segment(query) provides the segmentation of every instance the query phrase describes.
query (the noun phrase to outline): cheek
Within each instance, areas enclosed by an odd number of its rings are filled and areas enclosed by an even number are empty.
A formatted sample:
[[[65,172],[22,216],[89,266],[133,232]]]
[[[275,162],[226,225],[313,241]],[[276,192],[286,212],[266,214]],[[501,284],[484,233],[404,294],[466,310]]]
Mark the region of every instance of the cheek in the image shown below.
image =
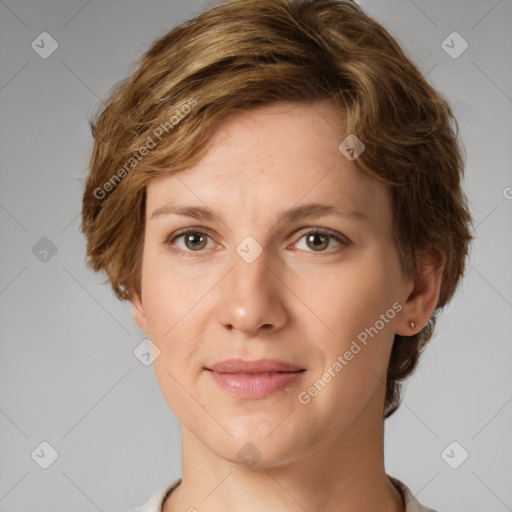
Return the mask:
[[[195,340],[201,339],[199,333],[194,331],[198,324],[194,320],[194,306],[198,299],[186,291],[191,287],[157,265],[151,265],[150,261],[144,269],[142,283],[144,309],[151,335],[151,340],[160,350],[159,356],[153,361],[153,368],[157,382],[163,396],[169,407],[184,426],[202,421],[204,413],[186,390],[194,390],[194,380],[199,370],[197,362],[193,356],[199,352]]]
[[[322,287],[317,280],[317,286],[312,289],[313,293],[310,297],[326,324],[330,326],[337,336],[352,337],[375,323],[392,305],[398,295],[395,289],[395,274],[392,263],[388,264],[383,260],[372,256],[360,260],[357,265],[349,265],[340,268],[335,272],[323,279]]]
[[[172,336],[174,328],[194,305],[195,296],[194,289],[194,280],[185,280],[168,266],[164,258],[151,254],[147,254],[143,263],[142,276],[142,300],[145,314],[151,333],[155,338],[162,339]]]
[[[192,305],[188,301],[180,286],[179,280],[173,279],[157,265],[147,260],[143,268],[142,281],[142,298],[144,310],[151,340],[158,348],[160,352],[158,357],[153,362],[154,371],[163,394],[167,398],[179,392],[176,380],[182,383],[183,377],[187,378],[191,355],[193,348],[190,342],[194,335],[191,331],[190,317]],[[183,340],[186,331],[188,339]]]
[[[359,259],[358,263],[339,270],[324,282],[324,294],[317,288],[314,296],[310,297],[316,306],[319,315],[330,328],[325,335],[314,337],[310,334],[309,338],[315,346],[315,351],[322,356],[322,361],[306,384],[305,392],[312,391],[310,398],[318,415],[333,416],[333,436],[349,418],[357,415],[374,396],[380,397],[384,393],[389,357],[394,337],[394,319],[397,312],[394,308],[396,287],[394,262],[373,255]],[[333,402],[337,407],[340,413],[333,410]],[[321,389],[315,397],[316,388]]]
[[[341,372],[334,372],[342,378],[333,379],[338,383],[332,387],[340,390],[349,388],[373,388],[381,382],[385,382],[387,367],[394,337],[394,322],[399,304],[396,299],[399,268],[391,257],[387,258],[380,253],[372,253],[357,260],[357,264],[339,268],[336,273],[323,280],[323,292],[317,287],[314,295],[310,296],[318,315],[330,329],[324,329],[325,335],[309,338],[316,341],[316,348],[322,355],[324,368],[319,370],[320,374],[338,361],[344,368]]]

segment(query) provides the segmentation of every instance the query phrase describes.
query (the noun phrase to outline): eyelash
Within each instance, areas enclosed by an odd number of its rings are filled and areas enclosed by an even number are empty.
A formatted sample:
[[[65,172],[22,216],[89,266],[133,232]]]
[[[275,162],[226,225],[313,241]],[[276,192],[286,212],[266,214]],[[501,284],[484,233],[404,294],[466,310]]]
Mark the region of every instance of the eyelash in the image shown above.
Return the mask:
[[[208,236],[210,239],[212,238],[208,232],[200,229],[192,228],[188,228],[172,234],[165,240],[165,244],[170,247],[172,251],[194,257],[198,257],[205,250],[193,251],[180,249],[175,246],[175,241],[179,238],[189,234],[199,234]],[[331,230],[316,228],[312,228],[311,230],[304,233],[296,243],[307,235],[313,235],[318,234],[327,236],[341,244],[343,246],[348,246],[352,243],[348,238],[341,234]],[[314,253],[317,252],[320,254],[333,252],[331,251],[306,251]]]

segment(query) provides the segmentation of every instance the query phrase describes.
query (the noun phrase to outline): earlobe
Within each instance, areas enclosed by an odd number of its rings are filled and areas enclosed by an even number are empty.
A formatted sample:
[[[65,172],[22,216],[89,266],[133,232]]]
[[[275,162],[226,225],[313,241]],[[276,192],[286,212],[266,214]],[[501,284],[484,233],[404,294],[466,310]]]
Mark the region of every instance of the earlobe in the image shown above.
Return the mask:
[[[150,335],[147,320],[144,311],[141,298],[138,293],[133,293],[132,304],[133,313],[134,319],[140,330],[149,336]]]
[[[404,336],[412,336],[418,333],[426,326],[436,307],[439,300],[443,269],[445,264],[445,256],[443,252],[438,249],[432,247],[418,254],[417,265],[417,274],[414,280],[414,286],[407,298],[397,318],[395,325],[395,333]]]

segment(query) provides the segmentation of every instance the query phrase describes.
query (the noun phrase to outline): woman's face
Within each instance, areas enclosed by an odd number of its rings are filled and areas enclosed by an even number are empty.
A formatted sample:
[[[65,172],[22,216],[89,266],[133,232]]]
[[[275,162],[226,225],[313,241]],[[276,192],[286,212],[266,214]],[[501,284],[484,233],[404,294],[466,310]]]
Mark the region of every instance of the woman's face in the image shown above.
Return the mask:
[[[141,300],[134,300],[136,322],[161,352],[153,364],[161,391],[178,419],[210,452],[236,462],[249,452],[263,465],[277,465],[331,444],[367,435],[382,420],[387,366],[397,321],[404,315],[400,311],[414,285],[403,276],[393,241],[391,198],[386,186],[364,173],[337,148],[347,135],[342,132],[342,118],[328,103],[304,104],[277,103],[232,115],[215,132],[210,150],[196,166],[152,180],[147,190]],[[231,358],[254,363],[247,366],[216,365]]]

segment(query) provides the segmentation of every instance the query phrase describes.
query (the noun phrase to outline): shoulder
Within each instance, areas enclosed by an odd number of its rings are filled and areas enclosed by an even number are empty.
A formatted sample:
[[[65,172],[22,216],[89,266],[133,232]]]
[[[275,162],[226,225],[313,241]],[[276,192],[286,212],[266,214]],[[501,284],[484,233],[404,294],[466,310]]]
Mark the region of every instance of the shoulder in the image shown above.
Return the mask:
[[[392,482],[399,490],[404,498],[405,506],[405,512],[436,512],[435,510],[424,506],[418,502],[418,501],[407,486],[399,480],[395,478],[388,475],[388,477]]]
[[[161,512],[163,504],[167,498],[181,482],[181,477],[179,479],[161,489],[151,496],[151,498],[145,503],[131,510],[131,512]]]

